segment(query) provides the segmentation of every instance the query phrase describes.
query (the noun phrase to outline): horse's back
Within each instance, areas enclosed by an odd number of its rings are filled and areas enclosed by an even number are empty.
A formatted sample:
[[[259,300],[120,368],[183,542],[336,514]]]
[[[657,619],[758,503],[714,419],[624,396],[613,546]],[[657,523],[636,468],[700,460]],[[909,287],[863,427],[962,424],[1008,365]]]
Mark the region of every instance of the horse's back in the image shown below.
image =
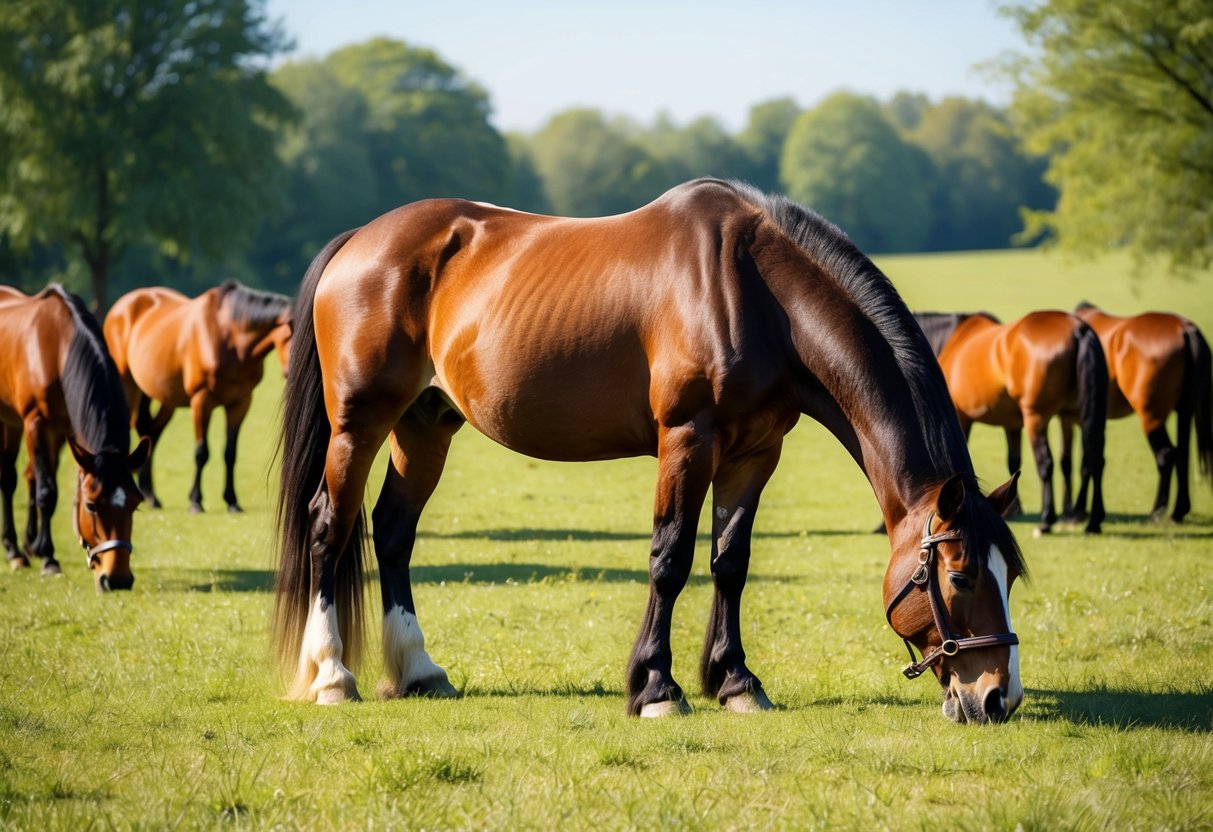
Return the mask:
[[[594,219],[547,217],[454,200],[432,200],[403,207],[365,226],[333,257],[317,288],[314,316],[323,369],[357,359],[371,377],[390,379],[410,401],[426,386],[436,386],[474,426],[501,443],[528,454],[559,459],[599,458],[656,452],[657,423],[711,404],[721,366],[733,360],[731,337],[742,328],[737,322],[736,225],[755,214],[727,186],[698,183],[673,190],[653,203],[623,215]],[[392,373],[370,371],[390,355],[411,357],[406,370],[394,363]]]
[[[106,316],[103,329],[108,347],[120,373],[132,377],[139,389],[155,400],[179,406],[185,404],[183,387],[180,381],[184,337],[191,327],[190,299],[178,291],[164,287],[145,287],[128,292],[115,303]]]
[[[30,297],[17,290],[5,287],[0,294],[0,355],[7,356],[0,364],[0,418],[11,424],[19,424],[26,416],[36,412],[49,419],[66,418],[63,408],[54,405],[62,399],[61,386],[58,382],[67,343],[75,329],[71,313],[57,292],[48,289]]]
[[[1176,314],[1148,312],[1135,316],[1122,318],[1100,334],[1108,359],[1112,380],[1119,394],[1133,411],[1163,418],[1177,408],[1183,393],[1188,350],[1185,335],[1189,322]],[[1114,408],[1116,416],[1127,415],[1127,408]]]

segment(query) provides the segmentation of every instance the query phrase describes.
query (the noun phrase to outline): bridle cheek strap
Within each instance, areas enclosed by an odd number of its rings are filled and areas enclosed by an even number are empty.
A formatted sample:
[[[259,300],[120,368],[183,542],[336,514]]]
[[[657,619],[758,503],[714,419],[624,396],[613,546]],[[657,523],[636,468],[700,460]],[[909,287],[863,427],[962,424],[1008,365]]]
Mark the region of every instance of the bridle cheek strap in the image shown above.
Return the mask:
[[[908,680],[916,678],[934,665],[964,650],[1017,645],[1020,641],[1015,633],[1009,632],[989,635],[958,638],[951,630],[946,615],[946,609],[939,594],[935,564],[937,545],[942,542],[962,539],[963,535],[959,530],[952,529],[932,534],[930,529],[936,515],[932,512],[927,519],[920,544],[920,551],[917,568],[886,609],[886,618],[892,628],[891,615],[896,606],[917,588],[927,592],[936,629],[941,639],[941,644],[927,652],[918,660],[913,646],[908,638],[902,637],[912,662],[902,671]]]

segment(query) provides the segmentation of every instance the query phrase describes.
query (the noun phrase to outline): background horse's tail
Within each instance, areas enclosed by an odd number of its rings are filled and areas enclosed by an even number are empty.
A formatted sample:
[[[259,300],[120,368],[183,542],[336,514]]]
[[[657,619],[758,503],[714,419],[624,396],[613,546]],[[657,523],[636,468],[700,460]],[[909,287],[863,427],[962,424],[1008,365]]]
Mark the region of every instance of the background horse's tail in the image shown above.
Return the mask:
[[[1188,346],[1189,372],[1184,382],[1187,393],[1195,398],[1194,411],[1198,459],[1201,473],[1213,486],[1213,360],[1208,343],[1196,325],[1189,323],[1185,328],[1185,338]]]
[[[1081,323],[1078,332],[1078,344],[1076,364],[1080,420],[1083,456],[1081,464],[1083,480],[1102,477],[1104,464],[1104,453],[1109,387],[1109,373],[1105,356],[1098,337],[1094,330],[1085,323]]]
[[[324,477],[330,428],[323,398],[323,386],[313,319],[315,293],[323,271],[337,251],[356,232],[356,228],[335,238],[314,258],[302,281],[294,311],[293,345],[283,400],[281,432],[276,452],[281,462],[281,482],[277,508],[278,543],[279,553],[272,631],[279,665],[290,678],[298,679],[300,652],[309,610],[316,590],[312,585],[312,566],[309,544],[311,520],[309,507]],[[337,562],[334,599],[337,609],[339,630],[344,649],[343,660],[350,667],[356,666],[361,645],[363,596],[362,583],[365,517],[360,513],[346,550]],[[291,690],[290,697],[301,698],[306,691]]]

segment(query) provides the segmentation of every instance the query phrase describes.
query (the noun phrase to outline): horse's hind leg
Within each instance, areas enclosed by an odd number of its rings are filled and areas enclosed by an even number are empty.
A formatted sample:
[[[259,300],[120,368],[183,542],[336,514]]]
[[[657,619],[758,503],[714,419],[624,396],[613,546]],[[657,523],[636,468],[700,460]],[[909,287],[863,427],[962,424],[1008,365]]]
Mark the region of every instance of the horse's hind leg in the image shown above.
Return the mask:
[[[715,592],[701,663],[700,674],[704,695],[713,697],[730,710],[745,712],[765,710],[772,707],[758,679],[746,666],[740,627],[740,603],[748,572],[753,524],[761,492],[774,470],[780,454],[780,443],[761,452],[738,460],[728,460],[722,463],[713,481],[713,542],[711,567]]]
[[[1006,427],[1005,432],[1007,443],[1007,462],[1009,475],[1013,475],[1021,470],[1022,464],[1022,427]],[[1022,505],[1017,494],[1012,503],[1005,509],[1003,516],[1009,518],[1017,517],[1023,513]]]
[[[209,458],[208,432],[210,419],[214,408],[214,404],[208,392],[204,390],[192,396],[190,404],[196,441],[195,450],[195,476],[189,496],[190,502],[189,510],[193,513],[203,512],[201,484],[202,472]]]
[[[3,526],[0,530],[0,540],[10,564],[13,569],[28,567],[29,563],[27,556],[18,548],[14,515],[14,496],[18,479],[16,465],[21,436],[20,429],[0,423],[0,496]]]
[[[716,444],[714,435],[700,432],[692,423],[661,430],[658,442],[658,475],[654,516],[654,530],[649,566],[650,590],[647,608],[629,663],[626,680],[629,714],[644,716],[662,716],[689,711],[682,690],[673,678],[670,636],[673,606],[689,576],[692,563],[697,521],[709,485],[714,475]]]
[[[237,500],[234,483],[237,443],[241,425],[249,410],[251,403],[251,394],[233,405],[225,406],[226,438],[224,458],[225,466],[225,485],[224,498],[229,512],[238,513],[243,511]]]
[[[1038,535],[1048,533],[1057,519],[1053,491],[1053,459],[1048,442],[1048,417],[1030,410],[1025,415],[1025,426],[1033,452],[1042,487],[1042,505],[1039,525],[1035,531]]]
[[[1150,420],[1154,423],[1147,428],[1147,439],[1153,452],[1159,479],[1156,495],[1151,515],[1152,520],[1160,522],[1165,516],[1170,496],[1170,482],[1176,459],[1176,452],[1166,431],[1165,422],[1157,420]]]
[[[1175,469],[1177,494],[1172,516],[1173,522],[1181,522],[1191,509],[1190,486],[1189,479],[1190,475],[1191,437],[1193,409],[1182,404],[1177,413],[1177,439],[1175,459]]]
[[[1081,509],[1085,515],[1085,506],[1075,506],[1072,496],[1073,492],[1072,473],[1072,457],[1075,421],[1072,417],[1062,415],[1060,419],[1061,423],[1061,450],[1059,460],[1062,488],[1062,511],[1061,516],[1063,521],[1071,522],[1076,520]]]
[[[151,444],[146,462],[137,473],[138,485],[150,508],[160,508],[162,505],[155,492],[153,481],[153,456],[160,437],[171,419],[174,408],[161,403],[154,418],[151,413],[151,398],[139,393],[135,421],[135,427],[137,435],[148,437]]]
[[[58,494],[56,476],[62,443],[54,438],[51,431],[41,418],[36,415],[26,420],[25,429],[28,456],[31,463],[27,471],[27,479],[30,483],[31,500],[30,507],[30,521],[27,525],[26,541],[29,552],[43,559],[42,575],[60,574],[60,567],[54,556],[54,545],[51,533],[51,519],[57,505]]]
[[[391,440],[391,456],[384,485],[373,513],[373,537],[382,588],[384,678],[377,691],[384,699],[413,695],[452,697],[458,695],[443,669],[434,663],[426,651],[424,637],[418,623],[410,579],[409,566],[421,512],[436,487],[443,469],[452,436],[463,421],[450,411],[435,416],[428,410],[413,406],[393,429]]]

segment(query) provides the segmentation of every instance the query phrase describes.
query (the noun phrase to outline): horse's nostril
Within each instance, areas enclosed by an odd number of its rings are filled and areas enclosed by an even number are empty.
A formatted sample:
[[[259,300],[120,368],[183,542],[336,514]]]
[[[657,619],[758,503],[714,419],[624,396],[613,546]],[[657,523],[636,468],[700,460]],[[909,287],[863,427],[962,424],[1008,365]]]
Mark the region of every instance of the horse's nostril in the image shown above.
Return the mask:
[[[1005,704],[1005,698],[999,688],[995,687],[990,690],[986,695],[983,702],[983,710],[987,718],[992,721],[999,722],[1005,720],[1007,716]]]
[[[104,574],[98,577],[98,586],[101,592],[107,592],[111,589],[109,576]]]

